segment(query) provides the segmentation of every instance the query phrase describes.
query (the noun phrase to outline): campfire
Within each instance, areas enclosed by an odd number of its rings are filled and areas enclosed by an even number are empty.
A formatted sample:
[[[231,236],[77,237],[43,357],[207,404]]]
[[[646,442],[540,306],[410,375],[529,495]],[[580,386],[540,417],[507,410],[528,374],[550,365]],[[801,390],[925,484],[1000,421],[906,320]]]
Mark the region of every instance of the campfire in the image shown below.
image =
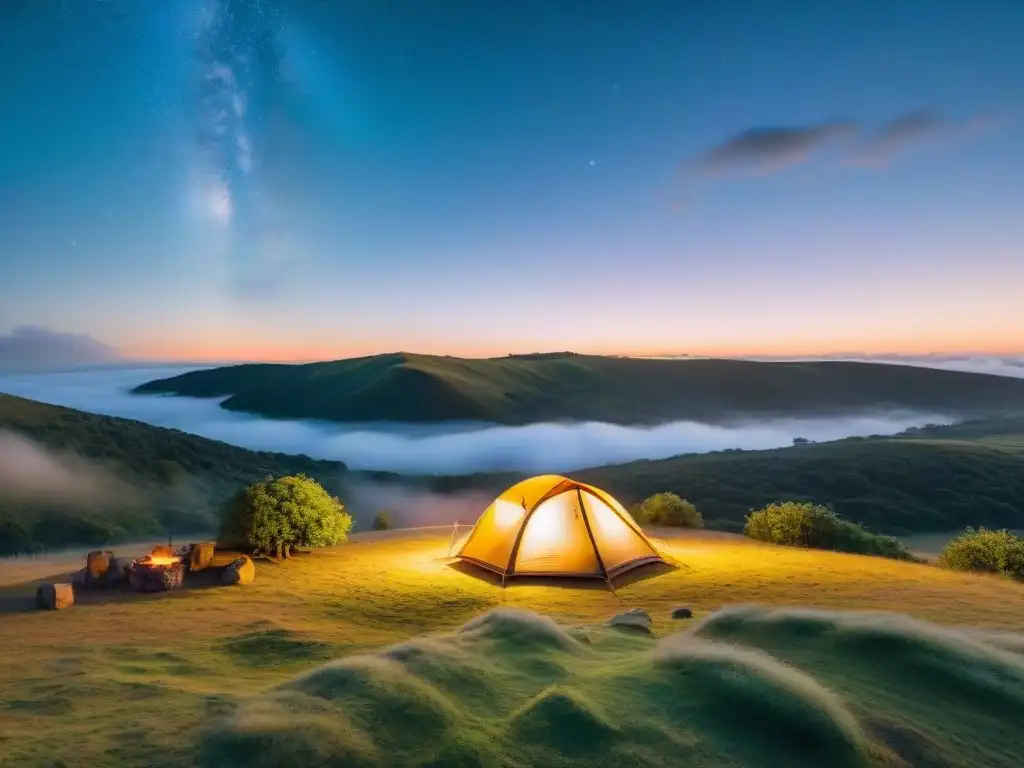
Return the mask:
[[[182,562],[182,558],[178,556],[172,556],[157,554],[151,554],[134,561],[134,565],[148,567],[171,566]]]
[[[178,588],[182,585],[186,568],[182,555],[173,551],[170,547],[158,546],[148,555],[133,561],[128,572],[129,583],[132,589],[143,592],[164,591]]]

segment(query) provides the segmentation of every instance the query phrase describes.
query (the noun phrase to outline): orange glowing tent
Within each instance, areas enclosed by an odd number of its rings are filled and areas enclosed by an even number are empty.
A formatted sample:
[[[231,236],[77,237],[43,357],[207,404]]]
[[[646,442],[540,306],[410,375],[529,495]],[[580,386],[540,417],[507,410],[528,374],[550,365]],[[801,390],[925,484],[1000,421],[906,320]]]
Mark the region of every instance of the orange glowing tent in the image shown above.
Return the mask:
[[[461,559],[500,574],[503,580],[512,575],[598,577],[608,580],[634,567],[664,560],[628,512],[610,495],[598,488],[557,475],[542,475],[522,481],[506,490],[484,511],[457,555]]]

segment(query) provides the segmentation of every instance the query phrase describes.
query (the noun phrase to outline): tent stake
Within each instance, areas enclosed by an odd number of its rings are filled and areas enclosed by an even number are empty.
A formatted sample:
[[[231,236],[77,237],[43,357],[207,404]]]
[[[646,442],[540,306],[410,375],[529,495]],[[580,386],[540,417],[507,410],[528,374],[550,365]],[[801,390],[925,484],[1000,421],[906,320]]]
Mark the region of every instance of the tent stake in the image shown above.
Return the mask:
[[[612,593],[621,604],[624,603],[622,599],[618,594],[614,587],[610,578],[605,574],[605,580],[608,587]]]

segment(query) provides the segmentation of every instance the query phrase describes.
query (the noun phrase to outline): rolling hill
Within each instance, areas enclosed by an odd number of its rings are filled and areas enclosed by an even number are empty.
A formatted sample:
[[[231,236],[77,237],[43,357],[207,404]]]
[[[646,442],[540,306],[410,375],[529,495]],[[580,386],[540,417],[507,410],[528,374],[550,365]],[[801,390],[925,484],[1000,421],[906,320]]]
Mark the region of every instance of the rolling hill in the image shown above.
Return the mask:
[[[475,359],[406,354],[391,354],[301,365],[255,364],[203,370],[142,384],[133,391],[138,394],[166,393],[195,397],[223,397],[223,408],[275,418],[306,418],[345,422],[432,422],[468,420],[517,425],[546,421],[601,421],[623,424],[646,424],[685,419],[713,422],[774,416],[807,416],[904,409],[966,418],[1024,411],[1024,379],[886,364],[847,362],[765,362],[706,359],[660,360],[578,355],[566,353]]]
[[[1024,528],[1024,418],[999,418],[914,430],[901,437],[845,440],[762,451],[731,450],[581,470],[571,475],[607,489],[628,505],[659,491],[673,491],[696,502],[710,527],[738,531],[748,510],[782,499],[808,499],[833,505],[837,512],[876,531],[898,535],[947,531],[972,525]],[[114,491],[103,498],[60,499],[30,502],[0,498],[0,553],[39,546],[50,549],[71,544],[100,544],[165,534],[169,525],[181,533],[211,531],[218,506],[239,487],[264,476],[305,472],[346,500],[346,485],[355,482],[448,494],[477,490],[495,495],[522,477],[516,473],[426,477],[348,471],[343,464],[300,456],[248,451],[220,442],[123,419],[95,415],[0,394],[0,431],[25,437],[54,453],[96,466],[115,481]],[[452,504],[452,517],[466,512],[466,504]],[[401,516],[415,525],[415,509]]]
[[[35,547],[54,548],[72,544],[103,544],[140,536],[166,535],[169,523],[176,531],[198,533],[214,529],[216,508],[237,489],[269,474],[307,473],[337,494],[346,469],[343,463],[275,453],[250,451],[176,430],[157,428],[137,421],[106,417],[0,394],[0,434],[16,435],[20,441],[0,444],[0,458],[10,467],[25,467],[20,471],[45,473],[44,483],[53,484],[59,479],[82,479],[71,492],[56,498],[28,498],[5,491],[0,474],[0,554]],[[21,458],[16,464],[12,455],[16,450]],[[36,449],[45,450],[45,459]]]

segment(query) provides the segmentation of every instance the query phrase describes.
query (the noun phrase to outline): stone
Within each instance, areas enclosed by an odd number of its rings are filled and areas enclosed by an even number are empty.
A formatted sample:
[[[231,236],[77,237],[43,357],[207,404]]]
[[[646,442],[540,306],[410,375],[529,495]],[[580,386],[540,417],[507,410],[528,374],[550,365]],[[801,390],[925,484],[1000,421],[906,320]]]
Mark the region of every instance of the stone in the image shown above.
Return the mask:
[[[616,615],[609,620],[606,625],[612,627],[641,632],[648,634],[653,634],[651,618],[647,612],[639,608],[634,608]]]
[[[255,577],[255,566],[251,558],[247,555],[243,555],[226,566],[222,574],[222,582],[226,585],[246,585],[252,583]]]
[[[37,604],[42,608],[50,610],[60,610],[74,605],[74,592],[72,584],[66,583],[48,583],[40,586],[37,590]]]
[[[688,607],[676,607],[671,614],[672,619],[685,619],[692,618],[693,614],[691,609]]]

